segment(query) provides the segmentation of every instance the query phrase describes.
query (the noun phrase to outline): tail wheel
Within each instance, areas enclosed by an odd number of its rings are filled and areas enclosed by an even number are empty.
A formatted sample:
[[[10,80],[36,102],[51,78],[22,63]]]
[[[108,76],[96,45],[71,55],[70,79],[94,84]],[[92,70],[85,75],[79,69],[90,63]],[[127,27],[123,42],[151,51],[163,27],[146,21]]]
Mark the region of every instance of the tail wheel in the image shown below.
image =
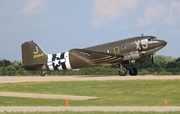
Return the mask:
[[[41,76],[46,76],[44,75],[48,72],[43,70],[42,69]]]
[[[45,76],[45,74],[43,73],[41,73],[41,76]]]
[[[121,68],[123,69],[118,69],[118,72],[120,76],[124,76],[128,73],[127,72],[126,68]]]
[[[129,70],[129,74],[132,76],[136,76],[138,72],[136,68],[132,68],[130,69]]]

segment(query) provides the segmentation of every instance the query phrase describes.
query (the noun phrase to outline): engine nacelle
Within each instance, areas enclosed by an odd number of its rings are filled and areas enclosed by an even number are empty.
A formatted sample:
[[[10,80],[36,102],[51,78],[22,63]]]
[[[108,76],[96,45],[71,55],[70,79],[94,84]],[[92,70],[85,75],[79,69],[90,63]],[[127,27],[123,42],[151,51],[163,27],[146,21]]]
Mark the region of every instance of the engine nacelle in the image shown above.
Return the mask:
[[[133,52],[129,52],[131,53],[126,56],[125,55],[123,60],[136,60],[141,59],[140,53],[137,51]]]
[[[137,62],[144,62],[151,59],[153,57],[150,55],[145,55],[137,51],[133,52],[130,52],[130,54],[126,56],[125,56],[123,60],[128,60],[126,61],[133,60]]]

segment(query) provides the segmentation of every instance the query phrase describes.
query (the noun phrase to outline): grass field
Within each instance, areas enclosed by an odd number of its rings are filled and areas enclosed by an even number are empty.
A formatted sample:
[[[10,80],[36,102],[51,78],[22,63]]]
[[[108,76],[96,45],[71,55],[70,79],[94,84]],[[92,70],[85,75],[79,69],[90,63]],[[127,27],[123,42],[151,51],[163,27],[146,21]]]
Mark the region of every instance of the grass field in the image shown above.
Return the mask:
[[[107,81],[103,80],[101,81],[74,81],[66,82],[68,81],[62,82],[36,82],[26,83],[4,84],[0,84],[0,91],[17,92],[39,93],[50,94],[62,94],[75,95],[96,96],[101,98],[91,100],[81,101],[76,101],[70,100],[68,105],[75,106],[164,106],[164,99],[168,99],[169,103],[169,106],[180,106],[180,80],[121,80]],[[65,106],[65,100],[58,100],[27,98],[4,97],[0,97],[0,106]]]

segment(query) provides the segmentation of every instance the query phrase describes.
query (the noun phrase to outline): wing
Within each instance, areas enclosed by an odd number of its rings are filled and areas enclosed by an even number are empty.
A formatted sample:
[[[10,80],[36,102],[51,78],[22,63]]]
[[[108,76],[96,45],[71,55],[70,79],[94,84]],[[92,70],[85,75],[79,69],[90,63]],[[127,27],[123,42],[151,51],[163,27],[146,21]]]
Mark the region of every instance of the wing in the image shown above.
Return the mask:
[[[69,51],[70,53],[71,54],[76,56],[89,63],[92,65],[102,65],[109,64],[107,65],[111,64],[115,64],[120,62],[121,60],[122,62],[123,57],[122,55],[118,55],[106,53],[94,51],[81,49],[73,49]]]

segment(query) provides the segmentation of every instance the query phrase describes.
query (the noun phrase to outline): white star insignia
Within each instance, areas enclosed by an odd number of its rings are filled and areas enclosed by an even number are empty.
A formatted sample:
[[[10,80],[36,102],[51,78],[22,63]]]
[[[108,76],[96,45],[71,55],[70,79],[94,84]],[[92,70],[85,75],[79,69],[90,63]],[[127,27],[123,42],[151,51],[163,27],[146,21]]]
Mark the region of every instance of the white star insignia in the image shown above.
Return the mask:
[[[54,61],[53,60],[54,66],[59,65],[59,61],[56,57]]]

